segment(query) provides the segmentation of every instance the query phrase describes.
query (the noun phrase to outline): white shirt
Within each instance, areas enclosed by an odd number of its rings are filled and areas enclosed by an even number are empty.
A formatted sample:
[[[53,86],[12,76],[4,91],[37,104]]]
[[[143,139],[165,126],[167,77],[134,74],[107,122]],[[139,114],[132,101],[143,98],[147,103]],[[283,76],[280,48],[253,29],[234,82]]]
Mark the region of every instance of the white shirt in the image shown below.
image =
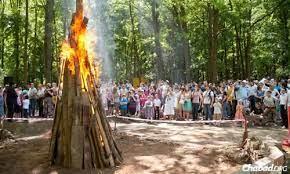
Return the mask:
[[[211,100],[213,96],[214,98],[214,93],[211,91],[204,91],[203,94],[204,99],[203,103],[206,104],[211,104]]]
[[[283,94],[281,94],[280,97],[280,105],[286,105],[287,99],[287,94],[285,93]]]
[[[154,99],[154,101],[153,102],[155,107],[161,107],[161,100],[159,99]]]
[[[251,86],[247,89],[249,89],[249,96],[254,96],[256,94],[257,90],[257,85],[252,85],[254,86]]]
[[[29,99],[24,99],[23,102],[23,109],[29,109],[29,103],[30,105]]]

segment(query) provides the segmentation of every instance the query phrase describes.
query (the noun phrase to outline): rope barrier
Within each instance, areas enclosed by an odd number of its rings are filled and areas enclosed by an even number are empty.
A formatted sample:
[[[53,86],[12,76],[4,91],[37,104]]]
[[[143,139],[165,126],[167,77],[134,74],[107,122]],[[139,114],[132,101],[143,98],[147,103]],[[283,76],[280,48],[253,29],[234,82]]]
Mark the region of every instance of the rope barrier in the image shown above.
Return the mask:
[[[107,118],[116,118],[125,120],[129,120],[143,122],[156,123],[160,123],[177,124],[195,124],[212,123],[229,123],[244,122],[244,120],[240,119],[242,120],[206,120],[190,121],[184,121],[168,120],[152,120],[137,118],[130,117],[118,116],[107,116]]]
[[[3,120],[8,120],[23,121],[50,121],[55,119],[53,118],[7,118],[7,117]]]

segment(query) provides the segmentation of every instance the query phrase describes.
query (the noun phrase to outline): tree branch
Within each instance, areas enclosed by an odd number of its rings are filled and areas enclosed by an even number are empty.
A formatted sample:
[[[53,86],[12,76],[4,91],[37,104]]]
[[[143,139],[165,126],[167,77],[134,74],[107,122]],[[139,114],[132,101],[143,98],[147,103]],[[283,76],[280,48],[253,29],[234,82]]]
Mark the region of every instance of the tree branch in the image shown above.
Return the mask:
[[[249,27],[252,28],[258,23],[262,21],[267,17],[273,14],[283,3],[287,1],[288,0],[281,0],[277,6],[274,6],[276,7],[271,10],[273,11],[271,11],[262,17],[258,19],[254,22],[253,21],[252,25]]]

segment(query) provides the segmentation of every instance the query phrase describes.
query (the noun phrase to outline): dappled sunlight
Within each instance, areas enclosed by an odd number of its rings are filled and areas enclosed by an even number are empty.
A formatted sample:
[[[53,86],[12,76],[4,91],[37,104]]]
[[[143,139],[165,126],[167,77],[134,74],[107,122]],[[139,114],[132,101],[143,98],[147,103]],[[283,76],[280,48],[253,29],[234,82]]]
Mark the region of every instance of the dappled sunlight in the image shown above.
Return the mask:
[[[202,147],[217,147],[227,145],[238,144],[241,142],[243,133],[243,127],[220,127],[205,125],[183,126],[178,126],[164,123],[153,125],[155,124],[139,123],[131,123],[129,124],[121,122],[123,123],[117,123],[117,130],[123,132],[129,135],[137,136],[141,139],[152,139],[157,141],[168,142],[172,142],[183,145],[185,147],[195,148]],[[249,131],[249,136],[256,136],[260,137],[267,142],[274,144],[280,142],[282,138],[287,134],[287,130],[280,130],[273,128],[264,129],[250,128]]]

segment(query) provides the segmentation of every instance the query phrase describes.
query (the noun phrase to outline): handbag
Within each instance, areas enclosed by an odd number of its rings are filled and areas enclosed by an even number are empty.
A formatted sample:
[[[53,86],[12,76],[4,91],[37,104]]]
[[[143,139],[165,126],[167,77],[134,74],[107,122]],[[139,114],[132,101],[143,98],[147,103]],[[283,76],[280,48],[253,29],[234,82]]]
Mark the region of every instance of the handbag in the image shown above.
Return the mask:
[[[185,102],[185,100],[184,99],[180,99],[179,104],[183,105]]]

